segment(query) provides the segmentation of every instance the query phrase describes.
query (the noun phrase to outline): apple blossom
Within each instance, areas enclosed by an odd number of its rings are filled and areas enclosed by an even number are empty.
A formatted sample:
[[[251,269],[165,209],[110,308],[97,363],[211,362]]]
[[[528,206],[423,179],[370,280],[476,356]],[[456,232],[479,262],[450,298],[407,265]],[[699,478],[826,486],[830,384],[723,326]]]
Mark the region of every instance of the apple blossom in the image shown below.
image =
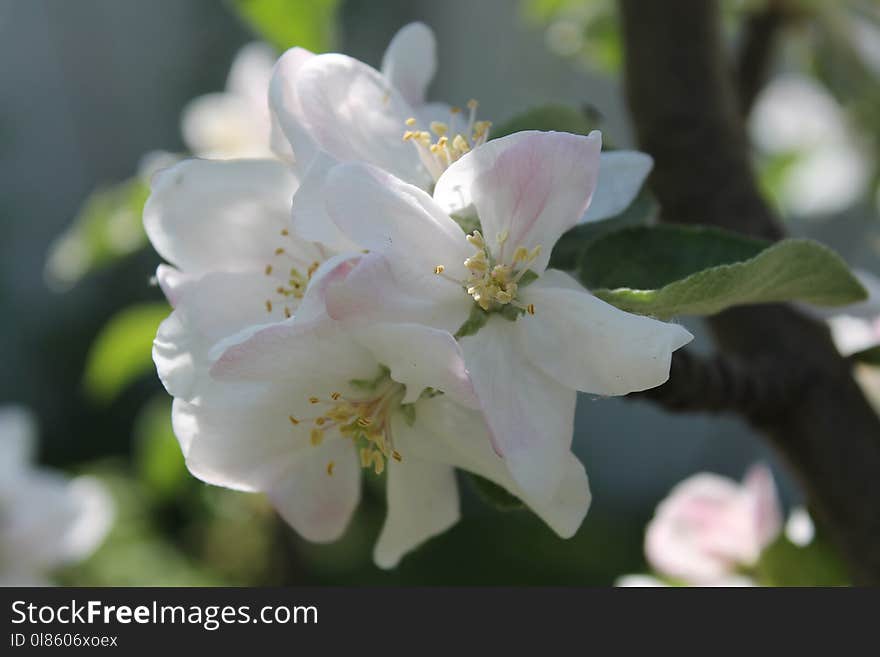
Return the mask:
[[[276,56],[271,47],[264,43],[254,42],[243,47],[237,54],[230,69],[224,92],[206,94],[191,101],[184,109],[181,119],[181,129],[184,141],[192,153],[200,157],[215,158],[268,157],[272,155],[270,144],[271,123],[267,97],[269,82]]]
[[[384,56],[381,72],[351,57],[340,54],[315,55],[299,47],[287,51],[277,62],[270,87],[270,104],[273,114],[273,143],[278,153],[293,161],[295,169],[303,178],[303,189],[293,200],[294,227],[305,237],[343,251],[352,245],[326,219],[318,190],[331,167],[338,162],[359,161],[374,165],[430,193],[444,171],[462,156],[488,141],[492,122],[478,119],[478,102],[471,98],[464,109],[425,100],[426,90],[437,68],[436,45],[432,31],[420,22],[403,27],[392,40]],[[604,173],[592,207],[580,221],[593,221],[613,216],[624,210],[632,201],[653,165],[650,156],[632,151],[617,151],[602,155]]]
[[[104,539],[112,521],[113,507],[108,494],[98,482],[88,476],[69,479],[58,472],[33,466],[36,433],[33,418],[24,410],[17,407],[2,407],[0,411],[0,547],[0,586],[35,586],[48,585],[47,574],[54,568],[84,559],[92,553]]]
[[[361,163],[339,164],[330,171],[322,192],[326,211],[346,238],[384,259],[364,258],[342,282],[327,288],[327,308],[332,317],[345,322],[396,321],[419,322],[459,335],[465,361],[486,416],[496,451],[504,457],[517,483],[537,499],[549,499],[558,487],[572,439],[576,390],[602,395],[620,395],[657,386],[668,378],[671,353],[693,339],[681,326],[623,312],[589,294],[570,276],[547,268],[550,252],[558,238],[584,215],[595,186],[599,162],[600,134],[585,137],[564,133],[521,132],[484,144],[453,163],[438,180],[433,196],[377,168]],[[483,230],[466,235],[446,210],[473,205]]]
[[[742,484],[712,473],[699,473],[678,484],[660,504],[646,530],[645,551],[649,563],[660,574],[695,585],[707,585],[726,580],[740,569],[754,566],[760,557],[762,550],[776,538],[782,528],[781,512],[771,472],[765,465],[755,465],[748,471]]]
[[[210,372],[215,384],[204,387],[192,400],[174,399],[173,422],[191,473],[207,482],[236,489],[266,492],[284,519],[307,540],[322,542],[339,538],[358,503],[362,468],[387,476],[388,514],[373,555],[378,566],[393,567],[405,553],[454,524],[459,516],[455,466],[488,478],[524,500],[562,537],[572,536],[585,515],[590,499],[585,469],[569,451],[563,465],[559,484],[550,499],[534,500],[512,480],[504,461],[493,452],[459,345],[449,333],[419,324],[392,322],[345,328],[319,311],[307,319],[300,316],[235,336],[214,347]],[[360,257],[325,264],[310,287],[305,302],[320,305],[333,280],[346,276]]]
[[[207,381],[207,353],[214,344],[246,328],[285,319],[297,310],[311,276],[329,254],[325,249],[299,239],[288,231],[290,199],[297,187],[297,180],[284,163],[271,160],[186,160],[156,174],[144,212],[144,226],[152,244],[170,265],[159,265],[157,279],[174,310],[160,327],[152,351],[161,379],[172,396],[189,399],[200,393],[200,385]]]

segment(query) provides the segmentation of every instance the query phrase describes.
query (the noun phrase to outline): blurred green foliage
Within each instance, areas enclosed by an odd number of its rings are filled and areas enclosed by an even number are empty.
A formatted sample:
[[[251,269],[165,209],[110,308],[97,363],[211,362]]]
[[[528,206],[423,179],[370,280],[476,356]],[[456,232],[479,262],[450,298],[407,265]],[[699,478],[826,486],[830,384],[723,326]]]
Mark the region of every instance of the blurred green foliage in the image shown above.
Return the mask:
[[[87,359],[83,382],[87,393],[93,399],[101,403],[108,403],[129,384],[139,377],[153,370],[152,353],[152,343],[159,325],[170,311],[166,303],[148,303],[128,307],[110,319],[95,339]]]
[[[231,0],[231,5],[261,38],[282,51],[294,46],[298,46],[314,52],[326,52],[333,48],[336,38],[336,17],[340,0]]]
[[[70,226],[51,246],[46,266],[46,275],[51,284],[63,288],[73,285],[85,275],[145,246],[147,241],[141,218],[149,190],[147,183],[138,176],[117,184],[101,188],[93,192],[86,200]]]

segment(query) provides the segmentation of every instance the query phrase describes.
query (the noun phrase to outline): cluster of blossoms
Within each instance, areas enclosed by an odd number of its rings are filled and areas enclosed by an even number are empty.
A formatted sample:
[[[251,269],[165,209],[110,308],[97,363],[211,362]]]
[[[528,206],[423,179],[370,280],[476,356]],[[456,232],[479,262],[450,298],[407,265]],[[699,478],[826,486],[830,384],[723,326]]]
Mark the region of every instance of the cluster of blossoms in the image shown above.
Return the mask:
[[[84,559],[94,551],[105,537],[113,518],[113,506],[109,495],[97,481],[88,477],[78,477],[71,480],[54,471],[33,466],[36,430],[33,419],[24,409],[9,406],[0,408],[0,586],[48,586],[47,574],[55,568]]]
[[[666,580],[649,575],[627,575],[618,580],[617,585],[626,587],[665,586],[667,581],[689,586],[756,586],[755,582],[749,575],[759,561],[762,553],[779,535],[782,529],[782,511],[771,472],[765,465],[757,464],[748,470],[742,483],[711,473],[699,473],[679,483],[659,505],[646,530],[644,547],[647,560],[652,569]],[[811,542],[813,535],[812,521],[806,511],[800,508],[792,511],[785,526],[786,537],[794,544],[803,546]]]
[[[373,555],[378,566],[393,567],[408,551],[457,522],[459,506],[455,467],[486,478],[518,497],[563,538],[574,534],[588,510],[590,495],[585,469],[571,451],[576,394],[621,395],[659,385],[668,378],[671,353],[692,339],[683,327],[620,311],[596,298],[566,273],[547,268],[551,250],[562,234],[579,223],[613,216],[630,204],[651,165],[647,155],[623,151],[601,154],[601,136],[529,131],[491,140],[491,123],[477,118],[477,102],[468,102],[464,110],[424,100],[436,66],[434,37],[424,24],[410,24],[393,37],[379,71],[345,55],[290,49],[276,62],[267,88],[272,159],[186,160],[155,175],[143,225],[157,251],[169,264],[158,267],[157,280],[174,309],[155,337],[154,357],[161,379],[174,400],[173,425],[191,473],[208,483],[267,494],[284,519],[307,540],[330,541],[340,537],[358,504],[363,471],[386,478],[388,513]]]

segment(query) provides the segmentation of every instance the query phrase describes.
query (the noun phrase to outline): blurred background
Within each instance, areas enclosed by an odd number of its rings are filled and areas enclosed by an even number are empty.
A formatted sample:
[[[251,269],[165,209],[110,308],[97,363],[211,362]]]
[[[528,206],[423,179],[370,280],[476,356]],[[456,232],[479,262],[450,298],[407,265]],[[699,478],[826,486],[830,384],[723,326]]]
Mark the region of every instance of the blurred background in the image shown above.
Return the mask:
[[[398,569],[384,573],[371,564],[370,551],[385,511],[380,482],[368,481],[363,504],[343,540],[330,546],[307,545],[278,520],[264,498],[206,486],[188,474],[169,423],[170,401],[156,377],[148,351],[157,325],[169,310],[150,279],[159,261],[140,230],[145,155],[155,151],[185,154],[180,113],[192,98],[222,90],[237,50],[260,36],[233,3],[211,0],[120,2],[113,0],[0,0],[0,314],[0,404],[15,403],[31,408],[39,423],[39,463],[74,473],[91,473],[107,484],[117,506],[116,520],[107,541],[87,560],[56,573],[58,582],[85,585],[294,584],[611,584],[620,573],[645,571],[641,534],[656,505],[674,484],[696,471],[709,470],[739,478],[749,464],[762,459],[773,466],[786,508],[801,501],[801,493],[760,440],[742,422],[718,417],[667,414],[644,402],[580,397],[574,446],[590,476],[595,501],[577,537],[563,542],[527,511],[501,512],[485,504],[463,480],[464,520],[408,557]],[[813,237],[838,250],[852,265],[880,273],[880,236],[877,157],[880,144],[880,13],[873,2],[790,0],[791,16],[781,33],[769,78],[748,118],[760,180],[784,217],[791,234]],[[440,69],[428,96],[457,104],[478,97],[481,117],[498,123],[548,101],[586,108],[616,147],[634,146],[621,87],[621,42],[612,0],[386,0],[294,1],[299,43],[315,50],[340,50],[378,67],[389,38],[405,23],[420,19],[436,30]],[[737,47],[744,21],[766,1],[724,3],[731,50]],[[702,350],[710,347],[699,322],[687,322]],[[277,46],[290,36],[269,35]]]

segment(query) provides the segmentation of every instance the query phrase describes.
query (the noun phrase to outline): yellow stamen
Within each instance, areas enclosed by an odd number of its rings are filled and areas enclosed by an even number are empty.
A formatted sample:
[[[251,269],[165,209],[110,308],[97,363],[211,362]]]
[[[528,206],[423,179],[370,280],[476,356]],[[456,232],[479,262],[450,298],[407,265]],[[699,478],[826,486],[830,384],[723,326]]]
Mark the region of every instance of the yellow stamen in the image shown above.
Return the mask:
[[[332,476],[334,471],[335,465],[334,461],[329,461],[326,467],[326,471],[328,476]]]
[[[300,422],[298,419],[291,415],[289,415],[288,418],[291,423],[291,424],[295,426],[299,424]]]

